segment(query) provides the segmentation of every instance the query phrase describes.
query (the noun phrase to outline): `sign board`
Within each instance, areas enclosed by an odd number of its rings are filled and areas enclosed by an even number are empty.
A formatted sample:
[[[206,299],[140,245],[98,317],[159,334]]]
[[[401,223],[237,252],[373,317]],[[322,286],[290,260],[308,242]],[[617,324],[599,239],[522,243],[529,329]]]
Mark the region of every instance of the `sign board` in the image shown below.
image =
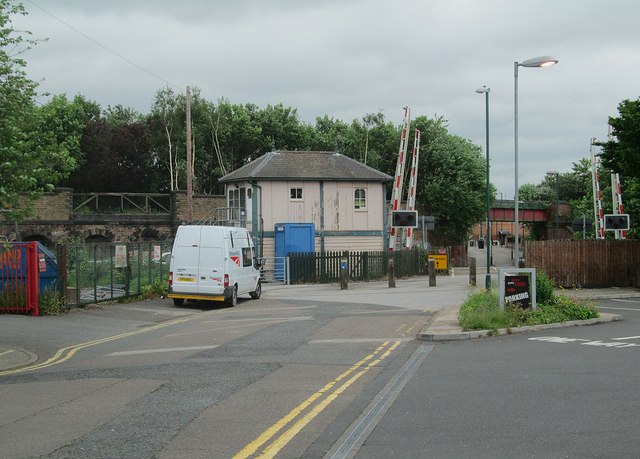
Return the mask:
[[[505,269],[501,268],[499,271],[499,304],[501,309],[504,309],[504,303],[511,303],[519,306],[523,308],[529,308],[536,309],[536,272],[534,268],[511,268]]]
[[[438,270],[447,270],[448,268],[448,258],[446,254],[429,254],[427,259],[431,259],[435,260],[435,269]]]
[[[156,261],[160,261],[161,257],[161,246],[159,245],[154,245],[153,248],[154,249],[153,256],[153,260]]]
[[[419,216],[418,219],[420,224],[423,228],[425,230],[434,230],[435,226],[435,217],[433,216]]]
[[[114,267],[119,268],[123,268],[127,266],[127,245],[115,245],[115,254]]]
[[[47,268],[46,262],[45,255],[39,252],[38,257],[39,272],[46,272]]]

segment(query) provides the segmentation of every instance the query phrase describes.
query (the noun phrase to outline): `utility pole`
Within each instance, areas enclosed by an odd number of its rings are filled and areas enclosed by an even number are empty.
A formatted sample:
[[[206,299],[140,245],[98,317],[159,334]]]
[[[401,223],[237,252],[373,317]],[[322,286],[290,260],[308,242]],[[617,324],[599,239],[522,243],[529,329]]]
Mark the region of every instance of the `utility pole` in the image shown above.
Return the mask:
[[[189,86],[186,87],[186,127],[187,171],[186,181],[187,191],[188,221],[189,225],[193,220],[193,200],[192,177],[192,158],[191,135],[191,112],[190,103],[191,95]]]

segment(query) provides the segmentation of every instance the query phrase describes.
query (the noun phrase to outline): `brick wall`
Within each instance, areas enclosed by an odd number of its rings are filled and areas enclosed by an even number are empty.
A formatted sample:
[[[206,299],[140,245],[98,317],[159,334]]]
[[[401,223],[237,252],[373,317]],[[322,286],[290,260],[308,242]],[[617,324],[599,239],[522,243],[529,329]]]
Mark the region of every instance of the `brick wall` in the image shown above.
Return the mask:
[[[58,188],[51,192],[45,193],[38,199],[32,203],[34,214],[27,221],[68,221],[73,219],[73,190],[69,188]],[[21,205],[27,204],[24,196],[21,200]]]
[[[226,197],[223,195],[193,195],[193,222],[197,222],[208,217],[213,210],[226,207]],[[178,191],[174,193],[174,204],[173,206],[175,214],[174,219],[178,224],[182,222],[187,222],[188,218],[188,209],[186,191]]]

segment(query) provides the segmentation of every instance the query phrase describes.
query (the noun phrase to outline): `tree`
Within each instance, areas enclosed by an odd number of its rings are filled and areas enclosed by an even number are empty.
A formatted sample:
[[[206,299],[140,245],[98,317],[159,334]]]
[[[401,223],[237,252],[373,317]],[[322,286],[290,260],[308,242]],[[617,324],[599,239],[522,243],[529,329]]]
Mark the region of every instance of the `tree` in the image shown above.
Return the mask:
[[[31,32],[16,32],[12,25],[12,17],[27,14],[22,4],[7,0],[0,0],[0,174],[2,181],[0,188],[0,206],[9,213],[8,218],[21,220],[29,210],[29,202],[21,208],[20,193],[27,193],[30,198],[34,199],[44,191],[51,190],[57,183],[71,172],[75,166],[75,159],[69,151],[77,145],[75,140],[59,138],[60,131],[51,130],[47,110],[39,110],[35,105],[34,101],[37,94],[37,83],[27,78],[24,68],[27,64],[20,56],[39,41],[30,38]]]
[[[104,118],[97,121],[91,122],[86,126],[81,145],[85,160],[83,164],[66,183],[76,191],[85,192],[156,192],[159,172],[157,165],[152,163],[149,156],[148,127],[143,123],[134,123],[118,125],[112,125]]]
[[[418,205],[424,206],[429,214],[435,216],[436,224],[433,234],[436,241],[441,244],[465,243],[470,228],[484,217],[486,193],[485,172],[485,161],[482,156],[480,147],[461,137],[449,134],[443,118],[431,119],[421,116],[412,121],[412,132],[416,127],[421,133],[420,159],[417,192]]]
[[[150,138],[152,153],[156,160],[165,167],[169,177],[169,188],[171,191],[179,189],[178,186],[179,170],[178,163],[178,151],[176,147],[177,137],[185,138],[184,129],[181,127],[184,126],[184,110],[180,110],[178,97],[170,87],[160,88],[156,93],[154,101],[149,117],[152,128]],[[186,154],[183,149],[184,154],[181,156],[185,158]]]
[[[603,148],[601,157],[603,165],[620,174],[622,185],[624,211],[630,215],[630,223],[636,235],[640,228],[640,98],[635,100],[623,100],[618,107],[619,117],[609,117],[609,123],[612,129],[612,139],[606,142],[600,143]]]

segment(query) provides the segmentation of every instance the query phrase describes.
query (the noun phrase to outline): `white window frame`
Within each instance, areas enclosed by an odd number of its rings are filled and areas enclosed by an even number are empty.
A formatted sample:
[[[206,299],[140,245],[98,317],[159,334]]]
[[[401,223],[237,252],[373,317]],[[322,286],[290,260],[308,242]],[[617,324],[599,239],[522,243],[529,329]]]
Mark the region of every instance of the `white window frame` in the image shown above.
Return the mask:
[[[303,188],[301,187],[290,187],[289,190],[289,197],[290,201],[303,201],[304,195]],[[296,193],[296,197],[292,196],[295,189]],[[299,189],[299,197],[297,196],[297,192]]]
[[[367,210],[367,188],[361,187],[357,187],[359,188],[354,188],[354,195],[353,193],[354,201],[354,210],[361,211]],[[364,195],[359,197],[357,196],[358,192],[359,191],[360,191],[364,193]],[[358,206],[358,202],[362,202],[363,200],[364,204],[365,205]]]

